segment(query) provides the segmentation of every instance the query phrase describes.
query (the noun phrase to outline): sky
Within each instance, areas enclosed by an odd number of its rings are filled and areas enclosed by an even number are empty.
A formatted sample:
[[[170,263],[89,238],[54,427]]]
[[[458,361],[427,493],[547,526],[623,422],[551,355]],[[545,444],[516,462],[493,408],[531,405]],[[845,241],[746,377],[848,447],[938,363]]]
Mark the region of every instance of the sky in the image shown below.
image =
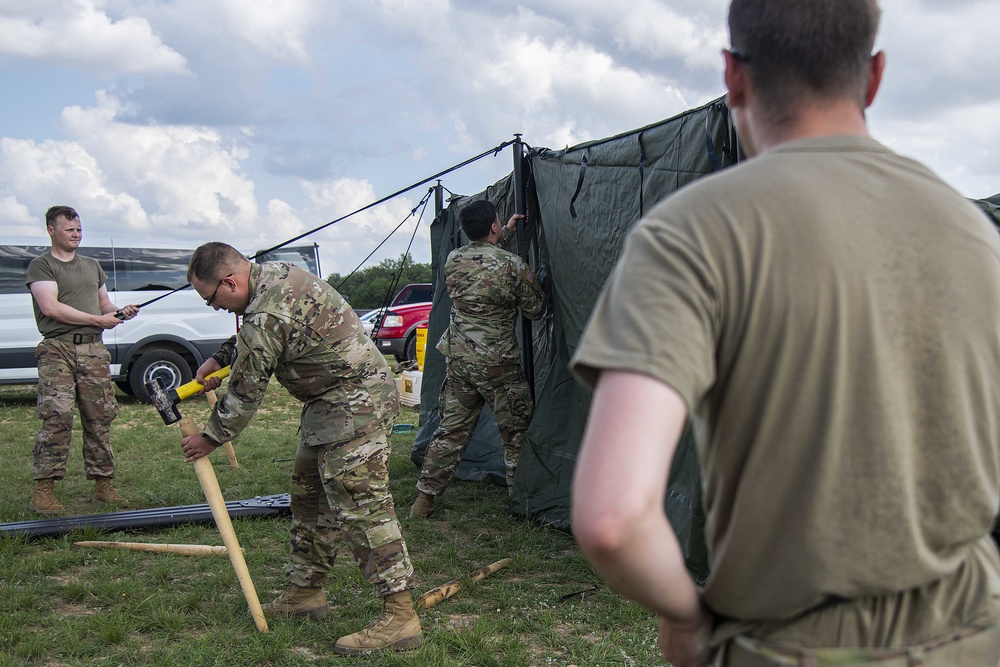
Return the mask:
[[[475,0],[44,0],[0,0],[0,243],[17,236],[44,240],[44,211],[53,204],[73,205],[81,213],[85,245],[150,245],[188,249],[210,240],[223,240],[247,252],[278,245],[494,148],[519,133],[530,146],[557,149],[618,134],[662,120],[723,95],[721,48],[727,47],[726,0]],[[1000,4],[994,0],[881,0],[883,20],[876,46],[888,55],[881,93],[867,116],[872,134],[893,150],[926,163],[967,198],[983,198],[1000,193],[1000,88],[994,84]],[[349,272],[402,223],[369,263],[397,257],[409,247],[416,261],[428,262],[433,201],[420,220],[420,203],[432,182],[308,236],[301,243],[319,243],[323,274]],[[441,177],[447,192],[473,195],[512,171],[510,148]]]

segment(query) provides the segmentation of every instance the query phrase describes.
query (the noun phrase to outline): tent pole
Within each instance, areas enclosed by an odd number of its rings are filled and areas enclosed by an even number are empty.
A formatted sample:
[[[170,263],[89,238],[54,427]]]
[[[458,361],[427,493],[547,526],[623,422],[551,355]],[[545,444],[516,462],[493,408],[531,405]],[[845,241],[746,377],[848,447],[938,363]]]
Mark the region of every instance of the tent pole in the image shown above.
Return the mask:
[[[523,145],[521,139],[521,134],[515,134],[515,139],[513,143],[513,168],[514,214],[527,215],[526,198],[526,184],[524,176],[524,164]],[[532,322],[521,313],[520,317],[521,327],[521,346],[522,366],[526,377],[533,401],[535,397],[535,389],[532,338]],[[527,236],[523,222],[517,226],[517,241],[518,255],[527,262],[529,262],[530,241]]]

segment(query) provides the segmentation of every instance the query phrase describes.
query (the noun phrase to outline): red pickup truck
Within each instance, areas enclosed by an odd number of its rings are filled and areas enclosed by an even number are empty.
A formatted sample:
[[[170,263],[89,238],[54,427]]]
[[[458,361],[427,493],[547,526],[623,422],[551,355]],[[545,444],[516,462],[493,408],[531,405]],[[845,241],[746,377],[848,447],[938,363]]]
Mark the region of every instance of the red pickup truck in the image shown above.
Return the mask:
[[[399,362],[416,359],[416,330],[419,325],[427,323],[432,305],[431,301],[399,305],[388,308],[382,317],[378,318],[373,327],[372,337],[378,349],[384,354],[392,354]]]

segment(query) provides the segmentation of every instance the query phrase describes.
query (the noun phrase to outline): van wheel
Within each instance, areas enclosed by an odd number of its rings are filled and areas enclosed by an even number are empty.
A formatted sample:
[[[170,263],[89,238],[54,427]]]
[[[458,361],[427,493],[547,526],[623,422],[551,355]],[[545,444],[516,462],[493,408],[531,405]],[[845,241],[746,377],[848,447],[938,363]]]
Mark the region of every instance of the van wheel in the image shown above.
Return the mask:
[[[172,351],[164,349],[156,349],[143,354],[132,366],[129,371],[128,379],[135,396],[144,403],[153,403],[149,393],[144,385],[158,377],[166,390],[174,389],[192,380],[193,375],[190,367],[183,357]]]

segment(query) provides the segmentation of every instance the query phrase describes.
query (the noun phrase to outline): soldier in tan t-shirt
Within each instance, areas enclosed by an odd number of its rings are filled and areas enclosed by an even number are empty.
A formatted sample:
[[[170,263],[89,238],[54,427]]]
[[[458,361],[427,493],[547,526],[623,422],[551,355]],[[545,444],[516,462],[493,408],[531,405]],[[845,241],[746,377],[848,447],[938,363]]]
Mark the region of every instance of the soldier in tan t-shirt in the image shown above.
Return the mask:
[[[571,526],[584,551],[607,582],[661,616],[660,647],[675,667],[706,665],[716,648],[716,665],[996,665],[1000,657],[1000,560],[990,535],[1000,499],[1000,241],[982,213],[920,164],[896,155],[868,136],[863,116],[882,80],[884,55],[870,55],[880,14],[873,0],[733,0],[729,15],[732,49],[724,51],[729,102],[748,162],[687,187],[661,204],[633,231],[571,362],[576,375],[596,390],[574,480]],[[694,425],[702,471],[711,574],[703,591],[694,586],[662,508],[672,456],[686,420]]]
[[[106,276],[97,260],[76,253],[82,237],[82,226],[77,212],[69,206],[53,206],[46,212],[46,229],[52,240],[51,250],[30,262],[26,275],[26,283],[32,295],[36,324],[44,339],[35,350],[39,374],[37,412],[42,422],[34,447],[33,477],[37,484],[29,502],[30,509],[41,514],[59,514],[66,510],[54,495],[54,483],[65,477],[71,437],[74,407],[78,408],[83,428],[84,469],[88,479],[96,480],[93,500],[123,506],[128,504],[112,485],[115,467],[109,436],[110,425],[118,412],[109,370],[110,356],[102,341],[101,332],[135,316],[140,308],[133,303],[120,309],[110,300],[105,283]]]

